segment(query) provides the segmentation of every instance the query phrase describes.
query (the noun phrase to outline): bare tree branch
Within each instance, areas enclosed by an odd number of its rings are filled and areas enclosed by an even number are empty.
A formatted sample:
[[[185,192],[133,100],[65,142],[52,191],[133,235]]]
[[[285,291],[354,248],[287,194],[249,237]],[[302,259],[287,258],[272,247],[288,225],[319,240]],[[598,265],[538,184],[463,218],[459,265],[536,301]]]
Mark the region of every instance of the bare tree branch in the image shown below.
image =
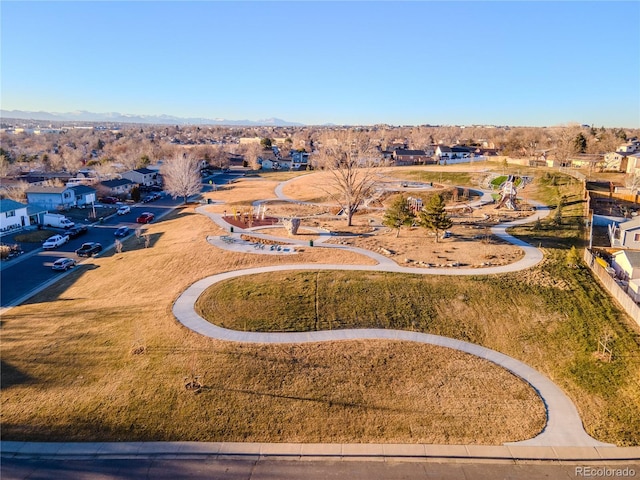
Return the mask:
[[[331,185],[333,189],[325,189],[321,187],[332,199],[338,203],[347,216],[347,225],[352,226],[352,218],[365,199],[370,196],[377,181],[373,168],[379,164],[381,156],[376,147],[368,136],[349,131],[349,132],[336,132],[332,138],[324,137],[320,150],[319,167],[328,170],[332,177]]]
[[[183,197],[185,205],[189,196],[194,195],[200,192],[202,188],[199,167],[199,162],[194,158],[186,154],[178,153],[163,166],[162,171],[165,186],[165,190],[174,198]]]

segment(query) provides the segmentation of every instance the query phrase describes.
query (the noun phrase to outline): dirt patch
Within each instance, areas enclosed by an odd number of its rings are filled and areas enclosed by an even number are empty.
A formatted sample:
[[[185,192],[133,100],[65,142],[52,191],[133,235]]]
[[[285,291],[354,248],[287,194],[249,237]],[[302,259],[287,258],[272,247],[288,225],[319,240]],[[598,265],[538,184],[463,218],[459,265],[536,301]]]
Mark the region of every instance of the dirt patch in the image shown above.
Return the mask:
[[[425,267],[430,266],[437,267],[448,266],[475,267],[505,265],[517,261],[523,257],[523,252],[520,248],[507,243],[483,230],[469,229],[462,226],[453,226],[450,230],[452,235],[448,238],[440,239],[436,244],[435,235],[426,233],[423,228],[415,228],[403,230],[400,236],[396,237],[396,232],[389,229],[373,234],[362,234],[347,238],[343,237],[330,240],[328,243],[336,243],[368,249],[389,256],[399,263]]]

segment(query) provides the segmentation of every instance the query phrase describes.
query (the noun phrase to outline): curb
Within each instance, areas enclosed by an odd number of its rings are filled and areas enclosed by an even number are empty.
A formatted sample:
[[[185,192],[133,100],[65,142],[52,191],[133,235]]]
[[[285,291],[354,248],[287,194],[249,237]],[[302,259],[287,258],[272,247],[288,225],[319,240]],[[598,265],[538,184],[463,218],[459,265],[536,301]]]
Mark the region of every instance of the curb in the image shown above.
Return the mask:
[[[632,463],[640,461],[640,447],[533,447],[511,446],[399,444],[329,444],[206,442],[126,442],[66,443],[1,441],[0,446],[1,456],[5,458],[66,458],[70,459],[87,458],[103,458],[107,459],[148,457],[159,458],[194,458],[259,460],[272,459],[298,461],[316,461],[320,460],[343,461],[373,461],[452,462],[465,461],[469,462],[508,463],[546,462],[555,463]]]

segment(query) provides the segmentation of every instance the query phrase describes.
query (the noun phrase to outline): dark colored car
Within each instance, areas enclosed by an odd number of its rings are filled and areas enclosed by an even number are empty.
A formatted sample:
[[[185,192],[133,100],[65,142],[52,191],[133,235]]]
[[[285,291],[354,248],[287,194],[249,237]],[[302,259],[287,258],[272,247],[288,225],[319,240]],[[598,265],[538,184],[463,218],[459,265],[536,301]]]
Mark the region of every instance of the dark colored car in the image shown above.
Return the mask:
[[[102,245],[99,243],[93,242],[83,243],[80,248],[75,251],[76,254],[81,257],[89,257],[93,255],[102,251]]]
[[[136,219],[137,223],[145,224],[153,221],[155,217],[153,213],[148,212],[144,212]]]
[[[65,271],[69,269],[69,268],[73,268],[76,264],[76,262],[73,258],[60,258],[55,261],[52,265],[52,270],[57,271]]]
[[[72,238],[76,238],[81,235],[86,234],[88,231],[88,227],[85,225],[76,225],[70,229],[66,232],[69,237]]]
[[[127,226],[123,226],[121,227],[120,227],[114,232],[114,236],[119,238],[127,236],[130,232],[130,228]]]
[[[118,203],[119,200],[117,198],[113,197],[104,197],[100,199],[100,202],[106,204],[114,204]]]

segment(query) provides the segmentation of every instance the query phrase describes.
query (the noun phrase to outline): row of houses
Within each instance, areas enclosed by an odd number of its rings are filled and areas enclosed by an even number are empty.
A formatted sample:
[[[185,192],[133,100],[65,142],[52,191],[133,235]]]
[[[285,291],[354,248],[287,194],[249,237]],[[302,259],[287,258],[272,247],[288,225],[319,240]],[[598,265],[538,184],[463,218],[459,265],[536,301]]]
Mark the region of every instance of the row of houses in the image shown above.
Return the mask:
[[[532,166],[538,165],[552,167],[562,167],[583,169],[587,169],[591,171],[601,171],[625,173],[633,175],[640,175],[640,140],[632,139],[627,143],[618,147],[615,152],[609,152],[604,154],[578,154],[567,157],[565,160],[560,160],[549,154],[551,150],[542,151],[536,152],[536,158],[531,161]]]
[[[2,232],[31,225],[40,223],[40,216],[45,212],[63,211],[73,207],[83,208],[93,205],[99,201],[98,194],[104,197],[108,196],[124,198],[129,195],[135,186],[152,186],[162,183],[157,170],[142,168],[123,173],[120,178],[98,182],[92,186],[70,182],[63,186],[57,187],[43,184],[39,182],[26,189],[27,204],[8,199],[1,199],[0,228]]]
[[[417,149],[397,148],[380,151],[383,160],[399,166],[410,165],[447,164],[469,162],[474,158],[498,155],[498,150],[494,148],[487,148],[460,146],[433,145],[423,149]],[[306,169],[309,164],[310,156],[308,152],[290,151],[290,159],[283,159],[275,147],[273,154],[263,155],[257,160],[263,169],[289,169],[293,170]]]
[[[493,156],[498,155],[498,150],[494,148],[485,148],[469,146],[455,146],[433,145],[423,149],[416,150],[401,148],[383,152],[383,158],[393,161],[396,165],[437,164],[447,164],[468,162],[475,158]]]

